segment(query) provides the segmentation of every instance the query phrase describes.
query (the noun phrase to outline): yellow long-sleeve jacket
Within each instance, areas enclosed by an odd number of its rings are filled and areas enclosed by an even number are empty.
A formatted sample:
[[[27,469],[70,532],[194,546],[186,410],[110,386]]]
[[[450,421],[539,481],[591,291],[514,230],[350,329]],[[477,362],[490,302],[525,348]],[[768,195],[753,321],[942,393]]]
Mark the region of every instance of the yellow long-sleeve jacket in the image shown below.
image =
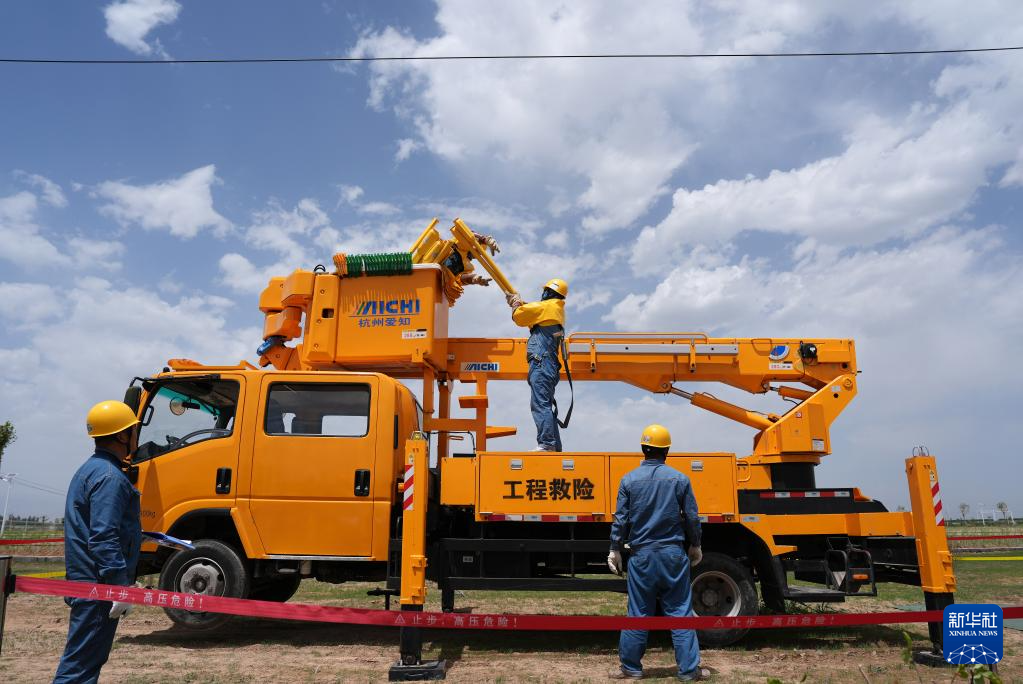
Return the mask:
[[[565,318],[564,306],[566,302],[562,299],[553,298],[547,300],[525,303],[514,310],[512,314],[513,321],[519,326],[530,328],[536,325],[552,325],[556,324],[564,326]]]

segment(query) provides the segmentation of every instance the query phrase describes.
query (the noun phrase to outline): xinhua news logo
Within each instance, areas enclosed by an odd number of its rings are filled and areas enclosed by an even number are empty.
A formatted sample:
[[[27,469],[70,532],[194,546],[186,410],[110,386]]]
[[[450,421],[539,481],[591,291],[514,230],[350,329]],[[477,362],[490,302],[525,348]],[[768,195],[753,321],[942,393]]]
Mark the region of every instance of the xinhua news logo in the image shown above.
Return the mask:
[[[1003,616],[1001,607],[991,604],[954,604],[944,608],[944,627],[943,648],[945,660],[953,664],[995,664],[1001,660],[1003,653]]]

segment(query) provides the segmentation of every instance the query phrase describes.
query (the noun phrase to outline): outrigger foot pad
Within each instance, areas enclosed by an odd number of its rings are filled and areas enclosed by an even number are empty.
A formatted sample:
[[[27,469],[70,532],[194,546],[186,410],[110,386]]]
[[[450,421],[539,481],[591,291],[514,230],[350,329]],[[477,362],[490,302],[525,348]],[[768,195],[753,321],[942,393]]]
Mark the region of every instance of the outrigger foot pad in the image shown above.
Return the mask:
[[[913,652],[913,661],[918,664],[924,665],[930,667],[952,667],[951,663],[947,662],[942,652],[936,652],[932,650],[918,650]]]
[[[404,665],[399,662],[390,667],[388,681],[422,681],[441,680],[445,679],[446,673],[446,661],[442,660],[436,661],[428,661],[417,664],[409,665]]]

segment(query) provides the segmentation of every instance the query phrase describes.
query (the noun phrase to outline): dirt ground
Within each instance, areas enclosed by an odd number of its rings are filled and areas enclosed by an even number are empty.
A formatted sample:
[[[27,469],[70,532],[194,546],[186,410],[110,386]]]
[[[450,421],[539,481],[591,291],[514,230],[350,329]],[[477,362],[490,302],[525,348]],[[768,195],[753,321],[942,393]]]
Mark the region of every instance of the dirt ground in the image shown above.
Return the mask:
[[[279,621],[236,619],[217,634],[200,635],[175,628],[161,610],[140,607],[120,624],[112,655],[103,672],[103,682],[386,682],[387,670],[397,655],[397,633],[391,629]],[[878,626],[820,631],[798,630],[756,630],[741,644],[725,649],[704,649],[703,662],[720,682],[765,682],[772,678],[785,682],[950,682],[954,671],[909,667],[903,662],[904,638],[901,629]],[[426,635],[424,656],[448,660],[448,682],[602,682],[617,666],[617,633],[494,633],[435,631]],[[67,628],[67,609],[59,598],[16,594],[10,598],[0,666],[0,682],[49,682],[62,650]],[[458,609],[485,612],[623,614],[624,598],[617,595],[575,593],[467,592],[458,596]],[[1023,577],[1018,563],[957,563],[961,602],[990,601],[1008,605],[1023,605]],[[383,599],[364,595],[375,584],[353,583],[336,586],[306,580],[294,601],[382,608]],[[835,605],[833,609],[855,611],[889,610],[923,600],[917,588],[884,586],[881,596]],[[644,665],[651,681],[671,681],[675,672],[668,634],[654,632]],[[1004,681],[1023,682],[1023,632],[1006,630],[1006,657],[999,668]],[[913,624],[907,630],[917,648],[926,646],[926,626]],[[54,571],[59,565],[34,563],[15,567],[19,573]],[[820,607],[793,607],[813,611]]]

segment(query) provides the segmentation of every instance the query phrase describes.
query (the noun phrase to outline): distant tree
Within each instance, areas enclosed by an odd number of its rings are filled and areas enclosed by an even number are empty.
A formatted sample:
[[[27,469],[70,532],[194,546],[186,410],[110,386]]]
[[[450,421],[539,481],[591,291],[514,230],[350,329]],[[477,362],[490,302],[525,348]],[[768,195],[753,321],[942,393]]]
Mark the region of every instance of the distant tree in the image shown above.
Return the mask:
[[[960,503],[959,506],[960,513],[963,520],[966,520],[966,517],[969,512],[970,508],[969,504],[965,503]]]
[[[896,510],[898,512],[904,512],[907,510],[905,506],[899,505]]]
[[[997,510],[1002,513],[1004,519],[1008,520],[1008,506],[1006,502],[1002,501],[997,503],[996,506]]]
[[[0,427],[0,472],[2,472],[2,458],[5,451],[8,446],[15,442],[17,437],[15,429],[13,425],[10,421],[5,421]]]

